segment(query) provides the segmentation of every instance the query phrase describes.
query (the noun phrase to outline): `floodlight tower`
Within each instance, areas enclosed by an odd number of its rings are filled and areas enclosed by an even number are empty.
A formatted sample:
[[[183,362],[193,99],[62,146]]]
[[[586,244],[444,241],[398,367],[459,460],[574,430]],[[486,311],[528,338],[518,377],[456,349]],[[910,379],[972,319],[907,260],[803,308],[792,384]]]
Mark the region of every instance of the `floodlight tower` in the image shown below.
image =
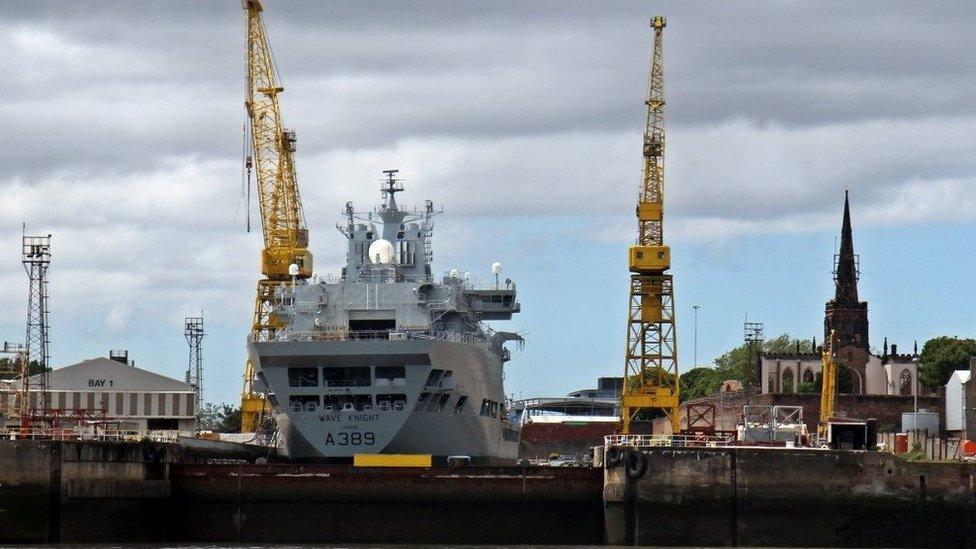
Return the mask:
[[[189,347],[188,364],[186,375],[187,382],[192,386],[195,394],[194,403],[195,415],[199,416],[202,403],[203,389],[203,369],[202,340],[205,334],[202,315],[198,317],[185,317],[185,327],[184,334]]]
[[[28,236],[25,231],[22,237],[22,262],[29,280],[27,316],[25,344],[29,358],[37,362],[41,370],[38,382],[38,389],[45,400],[48,381],[48,371],[50,359],[49,349],[48,288],[48,270],[51,259],[50,234],[43,236]],[[41,407],[47,408],[47,401]]]

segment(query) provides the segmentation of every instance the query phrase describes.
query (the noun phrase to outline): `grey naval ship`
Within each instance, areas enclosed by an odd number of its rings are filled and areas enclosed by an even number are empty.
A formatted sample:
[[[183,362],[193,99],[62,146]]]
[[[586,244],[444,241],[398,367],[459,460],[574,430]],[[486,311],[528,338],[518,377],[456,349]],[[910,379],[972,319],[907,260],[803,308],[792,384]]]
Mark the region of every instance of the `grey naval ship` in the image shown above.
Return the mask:
[[[471,282],[468,275],[452,270],[436,282],[432,269],[432,238],[435,216],[444,213],[427,200],[424,209],[401,210],[395,197],[404,187],[390,169],[381,187],[383,203],[370,212],[356,212],[348,202],[338,229],[347,239],[346,265],[337,280],[314,277],[280,287],[274,312],[283,325],[272,341],[249,341],[249,353],[259,380],[266,388],[277,422],[279,451],[290,458],[344,461],[362,453],[429,454],[438,462],[452,456],[466,456],[474,463],[512,463],[516,458],[519,432],[509,420],[503,387],[503,365],[511,358],[506,343],[524,344],[516,333],[490,330],[483,322],[509,319],[520,310],[513,281],[499,279],[500,263],[492,264],[494,282],[481,287]]]

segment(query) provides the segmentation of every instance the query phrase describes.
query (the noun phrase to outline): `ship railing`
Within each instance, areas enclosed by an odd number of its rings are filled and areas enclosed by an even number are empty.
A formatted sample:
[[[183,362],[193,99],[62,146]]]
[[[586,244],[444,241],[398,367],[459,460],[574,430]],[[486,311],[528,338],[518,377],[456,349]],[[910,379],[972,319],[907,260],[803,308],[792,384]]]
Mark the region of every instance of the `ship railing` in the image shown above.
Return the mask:
[[[731,436],[702,435],[692,434],[659,434],[655,435],[641,434],[621,435],[605,435],[605,447],[627,447],[638,448],[671,447],[713,447],[730,445],[733,441]]]
[[[188,434],[173,430],[100,430],[65,428],[6,428],[0,430],[0,439],[11,440],[39,440],[62,441],[142,441],[165,442],[178,442],[179,436]]]
[[[345,330],[337,331],[315,330],[314,331],[288,332],[280,334],[279,341],[350,341],[373,340],[435,340],[486,346],[488,342],[485,337],[468,333],[448,331],[424,330]]]

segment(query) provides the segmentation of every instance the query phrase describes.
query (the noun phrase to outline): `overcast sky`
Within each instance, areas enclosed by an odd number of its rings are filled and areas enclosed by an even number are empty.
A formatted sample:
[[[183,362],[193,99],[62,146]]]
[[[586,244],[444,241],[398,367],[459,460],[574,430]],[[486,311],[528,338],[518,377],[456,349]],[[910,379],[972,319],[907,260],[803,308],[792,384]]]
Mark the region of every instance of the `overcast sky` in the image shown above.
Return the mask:
[[[973,334],[976,194],[976,13],[967,2],[735,2],[267,2],[265,18],[285,92],[280,98],[285,124],[299,134],[298,172],[318,272],[337,272],[345,249],[333,225],[346,199],[367,208],[377,201],[380,170],[398,167],[406,180],[405,204],[431,199],[447,208],[434,239],[436,270],[459,268],[484,278],[495,259],[521,285],[522,317],[508,326],[526,332],[527,348],[508,369],[507,390],[524,396],[567,392],[622,370],[626,285],[625,250],[636,229],[632,214],[640,173],[640,145],[650,45],[649,17],[660,11],[669,18],[664,40],[668,132],[666,237],[674,248],[682,364],[692,365],[691,304],[701,303],[699,363],[739,343],[745,311],[775,333],[816,336],[831,288],[829,271],[844,189],[852,190],[856,249],[862,256],[862,296],[870,301],[873,343],[888,335],[905,343],[943,333]],[[208,399],[235,399],[259,265],[260,235],[245,233],[241,173],[244,14],[238,1],[92,2],[17,1],[0,3],[0,121],[0,286],[2,339],[22,340],[26,281],[18,256],[22,222],[30,232],[54,234],[51,298],[53,363],[60,366],[123,346],[145,367],[180,378],[186,365],[181,319],[203,309],[210,335],[205,341]]]

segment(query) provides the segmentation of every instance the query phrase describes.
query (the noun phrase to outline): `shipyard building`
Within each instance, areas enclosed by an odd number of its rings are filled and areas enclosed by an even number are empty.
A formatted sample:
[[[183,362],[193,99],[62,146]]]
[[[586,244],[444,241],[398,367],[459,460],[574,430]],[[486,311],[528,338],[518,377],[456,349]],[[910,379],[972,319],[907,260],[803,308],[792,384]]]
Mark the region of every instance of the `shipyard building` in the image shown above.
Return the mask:
[[[79,419],[103,424],[109,428],[124,431],[168,430],[191,431],[195,429],[195,393],[190,384],[140,368],[129,362],[127,352],[112,351],[109,358],[102,357],[90,359],[51,371],[48,375],[47,388],[42,399],[39,374],[29,378],[28,388],[37,409],[48,415],[54,414],[66,419]],[[19,409],[20,380],[13,380],[0,387],[0,412],[3,426],[15,428],[20,425]]]

